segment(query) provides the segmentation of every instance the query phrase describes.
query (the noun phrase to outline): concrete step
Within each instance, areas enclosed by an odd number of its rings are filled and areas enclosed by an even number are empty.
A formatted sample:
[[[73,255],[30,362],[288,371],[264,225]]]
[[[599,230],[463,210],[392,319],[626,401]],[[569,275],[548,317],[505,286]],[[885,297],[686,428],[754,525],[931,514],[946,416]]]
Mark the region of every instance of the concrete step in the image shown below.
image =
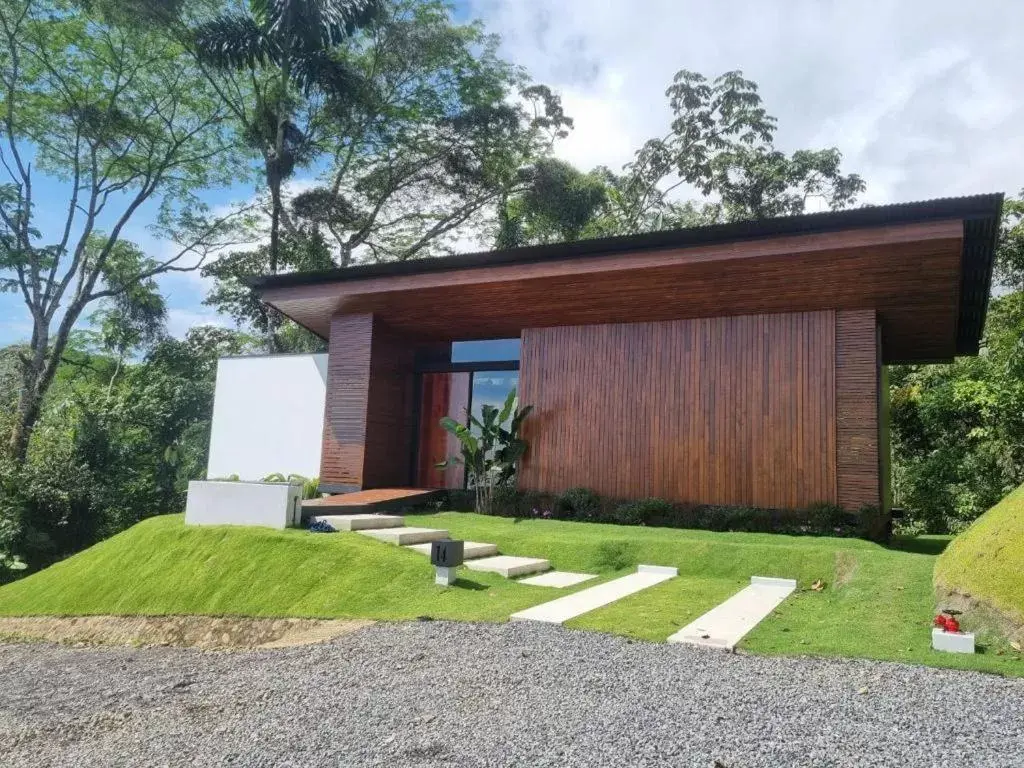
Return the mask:
[[[492,557],[487,557],[466,562],[465,567],[472,570],[497,573],[507,578],[513,578],[519,576],[547,571],[551,568],[548,560],[535,558],[511,556],[507,555],[499,555]]]
[[[434,541],[449,538],[448,530],[410,527],[400,527],[402,528],[359,530],[358,533],[389,543],[402,546]]]
[[[676,575],[676,568],[640,565],[636,572],[513,614],[509,619],[515,621],[535,621],[560,624],[578,616],[609,604],[627,596],[672,578]]]
[[[362,530],[395,528],[404,526],[404,520],[403,516],[364,513],[363,514],[327,515],[314,515],[311,520],[317,522],[326,522],[338,531],[357,531]]]
[[[755,576],[751,578],[751,584],[667,638],[669,643],[684,643],[732,650],[738,642],[791,594],[796,588],[796,580],[781,579]]]
[[[464,559],[467,560],[496,555],[499,547],[495,544],[478,542],[464,541]],[[431,544],[427,542],[420,544],[408,545],[407,548],[421,553],[429,557],[431,550]]]
[[[519,583],[535,586],[539,586],[559,588],[567,588],[597,577],[595,574],[591,574],[559,571],[549,571],[545,573],[520,580]]]

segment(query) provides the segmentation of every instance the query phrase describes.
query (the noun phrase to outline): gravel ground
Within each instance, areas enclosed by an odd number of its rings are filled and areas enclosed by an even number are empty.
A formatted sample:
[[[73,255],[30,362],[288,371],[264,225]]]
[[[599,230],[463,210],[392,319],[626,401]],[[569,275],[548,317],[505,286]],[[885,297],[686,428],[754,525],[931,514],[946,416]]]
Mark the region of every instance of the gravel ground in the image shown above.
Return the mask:
[[[747,768],[758,766],[1024,766],[1024,680],[872,662],[754,657],[693,648],[630,642],[621,638],[528,624],[478,625],[425,622],[375,625],[325,644],[277,651],[207,652],[184,649],[71,648],[36,644],[0,644],[0,763],[4,766],[168,766],[193,765],[298,766],[685,766]]]

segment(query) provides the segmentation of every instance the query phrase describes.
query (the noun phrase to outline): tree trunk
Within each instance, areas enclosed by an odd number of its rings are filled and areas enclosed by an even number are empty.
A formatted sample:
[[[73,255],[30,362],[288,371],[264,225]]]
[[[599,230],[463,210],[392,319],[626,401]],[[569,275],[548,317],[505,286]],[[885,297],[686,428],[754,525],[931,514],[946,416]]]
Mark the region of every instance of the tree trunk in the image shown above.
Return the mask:
[[[9,445],[12,457],[17,464],[24,464],[32,431],[40,415],[43,397],[42,392],[46,389],[42,384],[42,371],[32,369],[31,363],[24,363],[26,370],[23,376],[23,382],[19,395],[17,410],[17,415],[10,438]]]

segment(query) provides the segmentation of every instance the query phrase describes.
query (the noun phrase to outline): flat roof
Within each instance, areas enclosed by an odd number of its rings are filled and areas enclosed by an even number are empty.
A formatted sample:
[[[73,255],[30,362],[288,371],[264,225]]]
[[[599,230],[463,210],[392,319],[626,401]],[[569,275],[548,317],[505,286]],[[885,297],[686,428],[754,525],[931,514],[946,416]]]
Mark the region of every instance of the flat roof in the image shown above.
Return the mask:
[[[963,223],[955,349],[957,354],[976,354],[984,323],[992,277],[993,255],[1000,224],[1003,195],[999,193],[867,207],[855,209],[646,233],[642,234],[392,262],[372,263],[315,272],[291,273],[251,278],[247,284],[274,306],[282,288],[292,296],[304,287],[335,285],[358,291],[357,281],[371,280],[376,284],[417,275],[512,266],[630,254],[640,255],[652,251],[676,250],[807,235],[958,220]]]

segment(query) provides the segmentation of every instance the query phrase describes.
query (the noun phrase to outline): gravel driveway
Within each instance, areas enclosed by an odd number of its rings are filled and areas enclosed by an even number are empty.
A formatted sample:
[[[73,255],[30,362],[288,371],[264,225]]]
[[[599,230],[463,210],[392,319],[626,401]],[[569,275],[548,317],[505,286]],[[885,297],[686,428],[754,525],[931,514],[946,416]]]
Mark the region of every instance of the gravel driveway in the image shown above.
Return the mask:
[[[326,644],[278,651],[212,653],[180,649],[69,648],[34,644],[0,645],[0,762],[5,766],[166,766],[195,765],[298,766],[686,766],[742,768],[757,766],[1024,766],[1024,681],[875,662],[764,658],[683,647],[630,642],[615,637],[526,624],[480,625],[425,622],[375,625]]]

